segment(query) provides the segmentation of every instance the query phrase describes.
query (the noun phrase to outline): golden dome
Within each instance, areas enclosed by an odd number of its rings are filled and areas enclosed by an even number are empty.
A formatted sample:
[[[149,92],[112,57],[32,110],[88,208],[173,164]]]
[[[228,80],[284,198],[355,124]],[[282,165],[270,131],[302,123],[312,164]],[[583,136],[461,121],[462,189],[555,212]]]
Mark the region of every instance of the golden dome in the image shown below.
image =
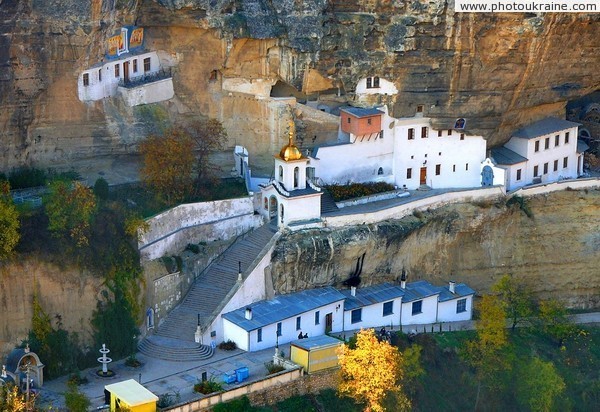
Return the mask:
[[[295,125],[293,121],[294,120],[290,120],[289,125],[289,139],[288,144],[281,149],[279,156],[282,160],[289,161],[298,160],[302,158],[302,155],[298,147],[293,144],[293,140],[295,132]]]

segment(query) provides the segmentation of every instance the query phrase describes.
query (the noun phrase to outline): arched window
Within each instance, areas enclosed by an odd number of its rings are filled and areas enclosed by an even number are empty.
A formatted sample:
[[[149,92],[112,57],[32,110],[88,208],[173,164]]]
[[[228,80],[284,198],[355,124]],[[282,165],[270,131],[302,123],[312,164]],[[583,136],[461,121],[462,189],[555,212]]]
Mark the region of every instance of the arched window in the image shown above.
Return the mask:
[[[383,168],[381,167],[379,167],[377,174],[379,175],[383,175]]]
[[[269,205],[268,204],[268,200],[266,196],[264,199],[264,209],[267,210],[268,210]]]
[[[294,188],[297,188],[299,183],[299,167],[295,167],[294,170]]]
[[[283,181],[283,168],[280,164],[279,169],[279,180],[282,181]]]

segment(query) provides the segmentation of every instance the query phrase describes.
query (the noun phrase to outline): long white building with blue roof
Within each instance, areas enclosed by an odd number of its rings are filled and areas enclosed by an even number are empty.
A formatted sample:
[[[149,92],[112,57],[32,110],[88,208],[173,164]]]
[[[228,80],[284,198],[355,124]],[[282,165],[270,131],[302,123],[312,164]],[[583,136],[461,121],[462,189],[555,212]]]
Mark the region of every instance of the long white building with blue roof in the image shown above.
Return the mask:
[[[360,288],[355,288],[339,291],[332,287],[319,288],[290,294],[277,296],[273,299],[260,301],[223,315],[224,340],[233,340],[242,349],[248,351],[257,351],[296,340],[300,335],[319,336],[331,332],[351,331],[365,328],[392,327],[470,320],[472,316],[472,302],[475,291],[466,285],[451,282],[446,286],[436,286],[422,280],[410,283],[403,281],[398,285],[387,283]]]

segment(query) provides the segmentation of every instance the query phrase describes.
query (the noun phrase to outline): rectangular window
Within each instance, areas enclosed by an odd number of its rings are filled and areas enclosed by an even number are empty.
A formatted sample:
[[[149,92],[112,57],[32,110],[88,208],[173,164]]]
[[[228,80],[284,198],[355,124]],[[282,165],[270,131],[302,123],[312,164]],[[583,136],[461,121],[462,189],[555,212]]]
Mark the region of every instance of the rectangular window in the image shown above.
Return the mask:
[[[372,78],[370,77],[369,76],[366,80],[366,88],[372,88]]]
[[[315,314],[314,323],[315,325],[319,325],[320,323],[320,311],[316,311]]]
[[[98,70],[98,81],[101,82],[102,80],[102,70]]]
[[[452,135],[452,130],[448,129],[450,130],[447,130],[447,135],[450,136]]]
[[[564,157],[563,162],[563,168],[567,168],[568,166],[568,157]]]
[[[442,130],[438,130],[438,137],[442,137]]]
[[[537,141],[535,141],[535,146],[534,150],[535,152],[539,152],[540,143],[539,140]]]
[[[380,81],[379,76],[378,78],[377,76],[373,78],[373,87],[375,88],[379,88],[380,86]]]
[[[457,302],[456,313],[461,313],[466,312],[466,298],[462,299],[459,299]]]
[[[299,315],[296,319],[296,330],[300,330],[301,328],[301,318]]]
[[[419,113],[423,113],[424,109],[424,105],[417,105],[417,107],[416,112]]]
[[[278,336],[282,336],[282,323],[280,322],[278,322],[276,328],[276,335]]]
[[[556,160],[555,159],[554,164],[553,170],[556,171],[558,170],[558,160]]]
[[[368,125],[371,125],[371,118],[368,118],[367,121]]]
[[[210,336],[212,337],[216,337],[216,331],[211,331]]]
[[[411,179],[412,177],[412,168],[408,168],[407,170],[406,177],[407,179]]]
[[[467,172],[469,169],[469,165],[467,162],[465,169]]]
[[[560,139],[560,135],[556,135],[555,138],[555,147],[558,146],[559,146]]]
[[[544,163],[543,168],[543,174],[547,174],[548,172],[548,163]]]
[[[436,175],[440,175],[441,171],[441,164],[437,164],[435,169],[435,173]]]
[[[422,127],[421,134],[421,138],[427,138],[428,136],[428,128],[426,127]]]
[[[570,134],[571,133],[567,132],[565,134],[565,144],[568,144],[569,142],[569,138]]]
[[[120,76],[120,65],[118,64],[117,63],[114,67],[114,72],[115,78],[121,77]]]
[[[393,301],[388,301],[390,302],[385,302],[383,305],[383,316],[388,316],[393,314]]]
[[[356,309],[351,312],[351,322],[352,324],[361,322],[362,320],[362,308],[358,308],[360,309]]]
[[[143,62],[144,66],[144,72],[149,72],[151,69],[151,61],[149,57],[147,58],[145,58]]]
[[[351,119],[349,116],[347,119],[347,123],[350,124],[351,123]]]
[[[133,73],[137,73],[138,69],[138,61],[137,59],[133,59],[132,63],[133,67]]]
[[[412,303],[412,316],[422,313],[422,300],[420,300]]]
[[[257,342],[262,342],[262,328],[259,328],[257,331]]]
[[[89,73],[84,73],[83,76],[83,86],[89,86]]]
[[[545,138],[545,148],[546,150],[549,149],[550,145],[550,138],[548,137],[549,138]]]
[[[538,176],[538,166],[536,166],[538,165],[534,166],[533,176],[536,177]]]
[[[453,172],[457,171],[456,170],[456,165],[453,165]]]
[[[382,140],[384,137],[384,132],[383,128],[380,132],[379,136]]]
[[[522,169],[517,169],[516,174],[516,180],[519,181],[521,180],[521,177]]]
[[[409,128],[408,131],[408,140],[413,140],[415,137],[415,129],[413,128]]]
[[[464,140],[465,136],[464,132],[463,134],[462,132],[460,135],[460,140]]]

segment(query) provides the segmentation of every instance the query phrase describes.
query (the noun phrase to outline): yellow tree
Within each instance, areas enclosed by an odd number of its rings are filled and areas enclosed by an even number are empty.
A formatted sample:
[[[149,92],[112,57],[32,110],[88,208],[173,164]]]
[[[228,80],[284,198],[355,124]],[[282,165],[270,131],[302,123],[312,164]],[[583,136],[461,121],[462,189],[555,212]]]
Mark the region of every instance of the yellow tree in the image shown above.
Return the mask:
[[[357,335],[355,350],[345,345],[341,347],[338,354],[339,358],[341,381],[338,389],[340,394],[349,396],[359,402],[366,404],[366,411],[378,412],[385,410],[381,403],[389,392],[395,392],[399,403],[398,410],[406,410],[410,408],[410,402],[403,393],[401,382],[403,375],[403,358],[397,348],[384,341],[380,342],[372,329],[359,331]]]
[[[139,146],[143,157],[143,165],[141,171],[143,181],[160,197],[168,203],[180,202],[191,193],[193,185],[193,178],[192,174],[195,160],[193,139],[186,131],[177,129],[170,129],[162,136],[151,136]]]
[[[0,411],[7,412],[23,412],[27,410],[27,403],[25,399],[25,396],[20,393],[17,386],[11,385],[0,385]],[[31,405],[34,403],[30,401]]]

